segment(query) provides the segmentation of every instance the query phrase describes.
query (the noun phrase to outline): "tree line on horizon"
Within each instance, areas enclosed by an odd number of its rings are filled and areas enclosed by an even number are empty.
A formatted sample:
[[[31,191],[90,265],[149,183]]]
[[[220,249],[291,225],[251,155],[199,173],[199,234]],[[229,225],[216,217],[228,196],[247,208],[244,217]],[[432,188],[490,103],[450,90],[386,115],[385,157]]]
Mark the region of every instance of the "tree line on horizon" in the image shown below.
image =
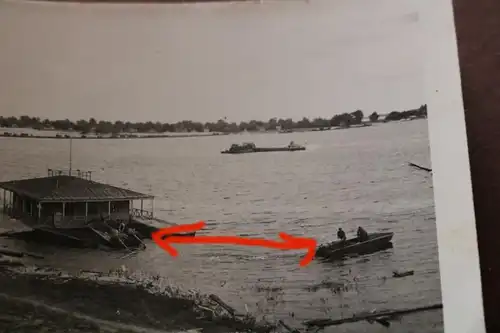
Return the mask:
[[[75,122],[68,119],[62,120],[52,120],[46,119],[42,120],[38,117],[23,116],[19,117],[0,117],[0,127],[11,128],[31,128],[37,130],[43,130],[76,131],[82,134],[94,133],[99,134],[112,134],[136,132],[141,133],[155,132],[159,133],[172,132],[210,132],[233,133],[248,131],[275,130],[279,129],[284,130],[341,127],[348,127],[362,124],[365,114],[360,109],[350,113],[335,114],[332,118],[315,118],[311,120],[305,117],[298,121],[293,121],[292,119],[272,118],[267,121],[252,120],[247,122],[243,121],[239,123],[226,121],[226,119],[221,119],[216,122],[209,122],[205,123],[185,120],[174,123],[149,122],[99,121],[93,118],[86,120],[82,119]],[[392,111],[382,118],[377,112],[373,112],[368,116],[369,122],[386,122],[414,118],[427,118],[427,105],[425,104],[415,109],[400,111]]]

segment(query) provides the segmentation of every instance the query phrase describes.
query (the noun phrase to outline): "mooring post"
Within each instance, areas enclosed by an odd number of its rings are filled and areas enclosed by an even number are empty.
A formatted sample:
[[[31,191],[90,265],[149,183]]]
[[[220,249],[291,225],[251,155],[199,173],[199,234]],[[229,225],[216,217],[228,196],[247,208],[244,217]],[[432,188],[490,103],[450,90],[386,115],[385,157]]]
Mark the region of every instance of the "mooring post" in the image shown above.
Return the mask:
[[[72,176],[72,139],[70,136],[70,144],[69,161],[69,176]]]
[[[87,222],[88,216],[88,202],[85,202],[85,222]]]
[[[153,218],[154,214],[154,196],[152,199],[152,205],[151,214],[151,218]]]

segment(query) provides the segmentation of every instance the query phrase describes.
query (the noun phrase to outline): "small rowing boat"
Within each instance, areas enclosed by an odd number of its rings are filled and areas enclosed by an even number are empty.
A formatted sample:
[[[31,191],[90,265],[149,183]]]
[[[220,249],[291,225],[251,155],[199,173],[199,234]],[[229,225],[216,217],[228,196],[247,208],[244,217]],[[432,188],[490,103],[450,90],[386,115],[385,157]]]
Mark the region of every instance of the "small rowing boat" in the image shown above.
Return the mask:
[[[357,237],[343,241],[336,241],[319,246],[316,252],[317,257],[330,260],[339,260],[349,256],[373,253],[393,247],[392,240],[394,234],[390,231],[385,233],[373,233],[368,236],[368,240],[360,242],[358,237]]]

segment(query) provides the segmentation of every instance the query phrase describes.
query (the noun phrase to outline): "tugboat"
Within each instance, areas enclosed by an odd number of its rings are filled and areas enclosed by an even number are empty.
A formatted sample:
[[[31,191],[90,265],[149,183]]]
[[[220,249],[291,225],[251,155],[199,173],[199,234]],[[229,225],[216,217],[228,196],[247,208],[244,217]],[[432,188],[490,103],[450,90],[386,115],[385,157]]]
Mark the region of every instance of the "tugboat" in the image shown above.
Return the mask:
[[[256,152],[257,147],[256,147],[254,143],[250,143],[246,142],[248,143],[236,144],[232,144],[230,148],[227,150],[222,151],[221,153],[226,154],[234,154],[251,153]]]
[[[303,151],[307,149],[305,147],[294,143],[292,140],[289,145],[285,147],[271,147],[267,148],[263,147],[256,147],[255,143],[248,142],[240,144],[234,144],[227,150],[220,152],[223,154],[242,154],[246,153],[269,152],[284,152]]]

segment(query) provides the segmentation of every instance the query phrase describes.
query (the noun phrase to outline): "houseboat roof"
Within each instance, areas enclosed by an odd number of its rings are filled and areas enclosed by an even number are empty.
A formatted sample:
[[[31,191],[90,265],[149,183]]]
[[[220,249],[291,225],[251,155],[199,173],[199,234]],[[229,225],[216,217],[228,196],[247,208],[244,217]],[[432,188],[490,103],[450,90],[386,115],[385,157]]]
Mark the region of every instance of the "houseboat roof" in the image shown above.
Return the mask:
[[[57,175],[53,176],[0,182],[0,188],[8,190],[17,194],[22,195],[41,202],[100,201],[134,200],[145,199],[152,199],[153,196],[93,181],[78,177],[65,175]]]

